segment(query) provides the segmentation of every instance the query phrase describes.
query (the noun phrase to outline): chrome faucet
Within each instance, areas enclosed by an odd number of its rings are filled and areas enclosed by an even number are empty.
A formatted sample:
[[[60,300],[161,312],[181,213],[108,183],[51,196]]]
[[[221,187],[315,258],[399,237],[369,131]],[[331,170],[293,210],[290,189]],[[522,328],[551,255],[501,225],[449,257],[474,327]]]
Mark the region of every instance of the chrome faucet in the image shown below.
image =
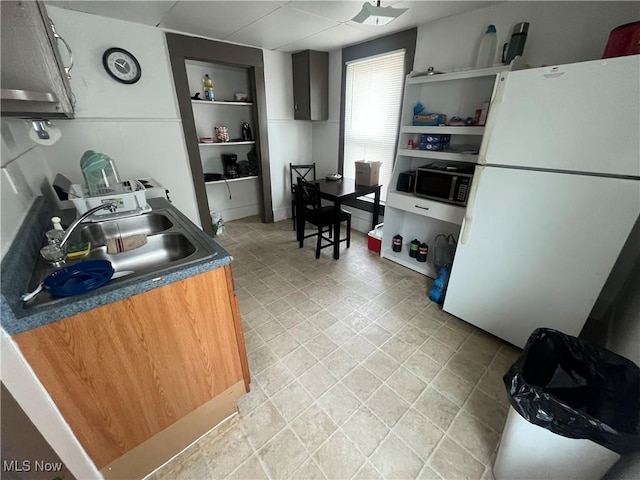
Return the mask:
[[[67,256],[65,247],[70,237],[81,223],[88,217],[94,213],[103,209],[109,209],[112,213],[116,213],[117,208],[114,202],[107,202],[91,209],[84,213],[69,226],[60,242],[55,242],[42,248],[40,252],[44,259],[51,264],[58,267],[66,263]]]
[[[77,219],[68,227],[64,236],[60,242],[60,247],[64,252],[64,247],[68,241],[70,237],[79,225],[88,217],[94,213],[103,209],[109,209],[111,213],[115,213],[117,208],[114,202],[108,202],[93,208],[89,210],[83,214]]]

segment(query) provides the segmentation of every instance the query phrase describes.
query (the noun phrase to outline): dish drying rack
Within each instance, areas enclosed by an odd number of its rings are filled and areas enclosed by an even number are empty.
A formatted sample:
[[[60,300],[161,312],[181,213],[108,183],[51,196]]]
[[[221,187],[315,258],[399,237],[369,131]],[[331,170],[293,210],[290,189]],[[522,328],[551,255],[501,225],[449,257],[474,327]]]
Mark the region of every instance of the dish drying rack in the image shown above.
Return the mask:
[[[79,215],[81,215],[91,209],[106,203],[111,203],[115,205],[115,212],[106,209],[96,212],[87,219],[88,222],[94,222],[126,217],[135,216],[152,211],[146,200],[145,186],[138,180],[129,180],[119,183],[123,188],[123,193],[115,193],[111,195],[105,195],[94,197],[89,196],[89,192],[87,188],[82,185],[76,184],[72,184],[69,191],[69,198],[73,203]]]

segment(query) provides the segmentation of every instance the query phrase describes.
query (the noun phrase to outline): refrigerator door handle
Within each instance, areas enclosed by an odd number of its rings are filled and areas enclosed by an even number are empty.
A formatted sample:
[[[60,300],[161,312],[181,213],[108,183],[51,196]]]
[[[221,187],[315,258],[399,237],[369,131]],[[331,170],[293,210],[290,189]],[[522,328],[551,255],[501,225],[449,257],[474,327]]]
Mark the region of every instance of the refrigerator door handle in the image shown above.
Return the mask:
[[[474,174],[470,190],[464,217],[459,237],[459,242],[463,245],[467,244],[470,233],[473,216],[473,212],[478,186],[480,182],[480,178],[486,167],[477,164]]]
[[[466,245],[468,241],[468,238],[470,233],[472,221],[472,217],[470,216],[465,215],[461,228],[460,237],[459,235],[461,245]]]

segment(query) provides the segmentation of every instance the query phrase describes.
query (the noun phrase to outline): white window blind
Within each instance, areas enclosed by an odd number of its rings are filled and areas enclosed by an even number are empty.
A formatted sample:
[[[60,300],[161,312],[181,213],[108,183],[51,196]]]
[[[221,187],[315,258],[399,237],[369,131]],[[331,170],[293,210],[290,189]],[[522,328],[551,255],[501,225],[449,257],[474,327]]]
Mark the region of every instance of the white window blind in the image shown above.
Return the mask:
[[[378,161],[382,162],[380,173],[380,182],[382,186],[381,199],[385,200],[388,183],[391,177],[394,159],[395,146],[397,138],[404,80],[404,62],[405,50],[393,52],[348,62],[346,72],[344,147],[343,175],[348,178],[355,178],[355,161],[359,160]]]

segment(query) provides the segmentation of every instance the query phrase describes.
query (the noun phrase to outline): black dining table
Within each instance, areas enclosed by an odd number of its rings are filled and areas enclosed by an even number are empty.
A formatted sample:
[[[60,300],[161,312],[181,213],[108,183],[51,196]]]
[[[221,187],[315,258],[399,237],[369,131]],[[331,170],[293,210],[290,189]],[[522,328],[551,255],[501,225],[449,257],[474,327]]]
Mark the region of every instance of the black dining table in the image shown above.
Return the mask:
[[[336,214],[335,217],[337,219],[333,226],[333,231],[334,239],[340,239],[340,217],[339,213],[342,205],[345,201],[373,193],[374,195],[374,202],[372,224],[372,230],[378,224],[378,220],[380,207],[380,197],[381,185],[357,185],[354,178],[343,178],[339,180],[330,180],[324,179],[316,180],[315,183],[319,184],[321,198],[333,202]],[[334,241],[333,248],[333,259],[339,259],[340,255],[340,241]]]

